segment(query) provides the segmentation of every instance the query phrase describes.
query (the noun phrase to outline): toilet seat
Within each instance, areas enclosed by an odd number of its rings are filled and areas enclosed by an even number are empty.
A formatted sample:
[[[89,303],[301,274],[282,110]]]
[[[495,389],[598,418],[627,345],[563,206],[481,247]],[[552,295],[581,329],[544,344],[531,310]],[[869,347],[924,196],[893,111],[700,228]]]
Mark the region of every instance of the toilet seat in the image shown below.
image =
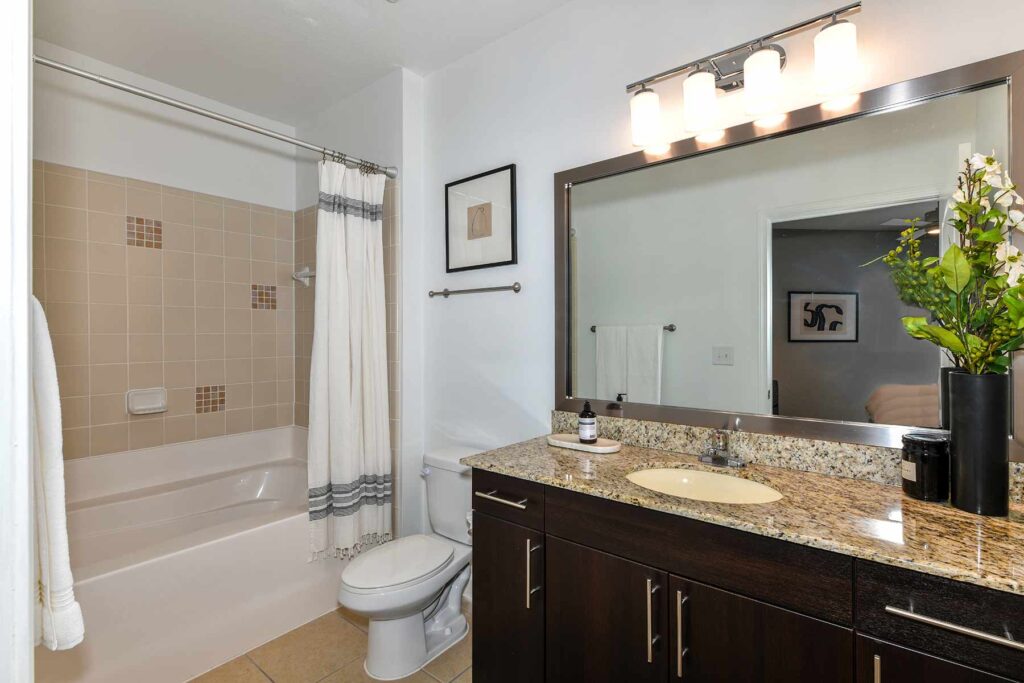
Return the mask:
[[[341,578],[345,587],[355,592],[366,593],[389,591],[414,585],[427,580],[441,572],[452,562],[455,548],[452,544],[435,536],[417,534],[398,539],[372,549],[356,557],[343,570]]]

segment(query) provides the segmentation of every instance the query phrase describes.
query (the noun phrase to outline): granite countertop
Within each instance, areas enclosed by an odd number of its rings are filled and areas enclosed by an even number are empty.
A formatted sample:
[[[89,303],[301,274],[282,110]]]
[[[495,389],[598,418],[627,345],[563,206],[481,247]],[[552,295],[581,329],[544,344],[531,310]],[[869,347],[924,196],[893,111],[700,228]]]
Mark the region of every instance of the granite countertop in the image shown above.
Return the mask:
[[[945,505],[926,503],[904,496],[901,489],[867,481],[760,465],[728,470],[701,465],[695,456],[624,445],[619,453],[600,455],[550,447],[543,437],[461,459],[468,466],[800,544],[1013,593],[1024,594],[1024,506],[1012,506],[1009,519],[976,516]],[[657,493],[634,484],[625,478],[630,472],[656,467],[675,467],[708,470],[754,480],[770,486],[784,495],[781,500],[767,504],[739,505],[701,502]]]

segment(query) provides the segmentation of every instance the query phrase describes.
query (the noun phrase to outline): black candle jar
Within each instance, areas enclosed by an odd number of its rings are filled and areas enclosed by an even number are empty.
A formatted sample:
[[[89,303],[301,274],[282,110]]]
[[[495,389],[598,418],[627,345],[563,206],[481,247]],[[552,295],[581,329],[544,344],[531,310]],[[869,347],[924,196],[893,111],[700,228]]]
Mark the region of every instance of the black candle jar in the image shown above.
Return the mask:
[[[903,452],[901,465],[902,483],[903,490],[908,496],[925,501],[943,502],[949,499],[950,472],[949,439],[945,436],[921,433],[910,433],[903,436]]]

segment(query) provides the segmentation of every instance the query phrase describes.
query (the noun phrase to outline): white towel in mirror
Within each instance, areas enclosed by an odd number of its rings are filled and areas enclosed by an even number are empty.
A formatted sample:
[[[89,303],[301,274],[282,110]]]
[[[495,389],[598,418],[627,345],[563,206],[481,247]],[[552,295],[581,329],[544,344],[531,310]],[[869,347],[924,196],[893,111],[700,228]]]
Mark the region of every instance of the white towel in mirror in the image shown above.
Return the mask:
[[[596,326],[596,399],[615,400],[617,393],[628,393],[628,365],[627,336],[628,328],[624,326]]]
[[[661,386],[664,330],[662,325],[646,325],[627,327],[627,353],[628,401],[636,403],[661,404]]]

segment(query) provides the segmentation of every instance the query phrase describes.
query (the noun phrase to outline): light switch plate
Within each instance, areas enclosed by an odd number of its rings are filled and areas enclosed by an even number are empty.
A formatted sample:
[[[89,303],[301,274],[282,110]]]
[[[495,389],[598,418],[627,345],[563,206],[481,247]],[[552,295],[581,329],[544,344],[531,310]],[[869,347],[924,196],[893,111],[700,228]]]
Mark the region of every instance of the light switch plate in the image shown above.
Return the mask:
[[[734,351],[733,347],[730,346],[712,347],[712,365],[733,366]]]

